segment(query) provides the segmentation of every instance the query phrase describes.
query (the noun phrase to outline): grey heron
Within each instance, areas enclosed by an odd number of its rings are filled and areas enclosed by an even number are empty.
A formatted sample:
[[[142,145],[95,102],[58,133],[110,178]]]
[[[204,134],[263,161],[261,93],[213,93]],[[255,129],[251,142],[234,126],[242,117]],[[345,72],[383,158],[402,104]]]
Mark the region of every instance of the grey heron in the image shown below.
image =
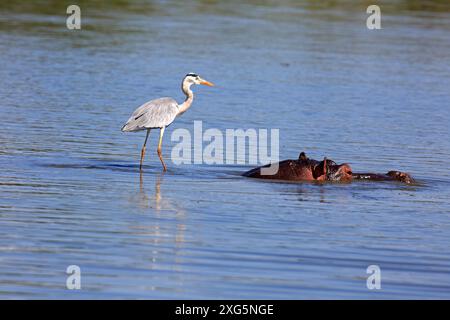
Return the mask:
[[[168,126],[174,121],[176,117],[182,114],[188,110],[192,104],[194,96],[190,87],[195,84],[200,84],[209,86],[213,86],[212,83],[203,79],[195,73],[188,73],[183,79],[181,88],[186,97],[185,101],[181,104],[178,104],[173,98],[167,97],[157,99],[146,102],[135,110],[130,117],[121,130],[124,132],[132,132],[136,131],[147,130],[146,137],[141,151],[140,166],[141,171],[145,154],[146,145],[151,129],[156,128],[160,129],[159,141],[157,151],[160,160],[163,166],[163,171],[167,170],[166,166],[162,157],[162,141],[165,129]]]

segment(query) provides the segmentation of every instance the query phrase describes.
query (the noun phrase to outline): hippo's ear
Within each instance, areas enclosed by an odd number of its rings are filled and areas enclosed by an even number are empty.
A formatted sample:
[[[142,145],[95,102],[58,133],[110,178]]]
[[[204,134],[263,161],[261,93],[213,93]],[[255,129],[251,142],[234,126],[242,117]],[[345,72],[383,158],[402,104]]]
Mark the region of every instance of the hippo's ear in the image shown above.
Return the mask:
[[[323,167],[321,171],[319,176],[317,178],[318,181],[326,181],[327,179],[327,158],[325,157],[322,163]]]
[[[305,156],[307,155],[303,152],[301,152],[299,156],[299,160],[302,161],[306,161],[309,159]]]
[[[315,179],[316,179],[319,181],[325,181],[327,178],[327,160],[326,156],[322,162],[321,162],[315,167],[313,175],[314,175]]]

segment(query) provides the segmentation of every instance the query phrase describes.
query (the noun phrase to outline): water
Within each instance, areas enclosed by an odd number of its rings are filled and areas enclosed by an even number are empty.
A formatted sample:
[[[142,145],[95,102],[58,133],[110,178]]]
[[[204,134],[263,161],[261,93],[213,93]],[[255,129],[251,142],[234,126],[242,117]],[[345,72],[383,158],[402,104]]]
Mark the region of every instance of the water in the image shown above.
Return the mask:
[[[450,6],[444,1],[427,2],[425,7],[414,1],[398,1],[382,7],[382,30],[370,31],[365,28],[366,7],[344,2],[338,5],[319,5],[314,2],[257,3],[194,1],[80,3],[82,10],[82,31],[70,31],[65,28],[65,6],[56,1],[37,1],[25,4],[0,4],[0,119],[0,298],[9,298],[361,298],[450,298],[450,196],[449,143]],[[296,158],[301,150],[316,159],[326,156],[338,162],[351,162],[354,171],[384,172],[395,169],[409,172],[421,183],[411,186],[394,183],[310,184],[268,183],[244,178],[239,175],[252,166],[236,165],[175,165],[168,159],[173,145],[169,136],[177,128],[193,129],[193,120],[203,120],[203,128],[280,128],[280,158]],[[218,85],[214,88],[195,88],[196,96],[193,107],[167,130],[163,148],[169,169],[164,175],[156,155],[157,133],[150,135],[144,176],[138,176],[139,152],[145,133],[123,134],[119,129],[136,106],[155,97],[170,96],[183,100],[179,87],[182,76],[192,70]],[[66,267],[74,264],[82,268],[82,290],[66,290]],[[375,263],[382,270],[382,289],[373,291],[366,289],[366,268]]]

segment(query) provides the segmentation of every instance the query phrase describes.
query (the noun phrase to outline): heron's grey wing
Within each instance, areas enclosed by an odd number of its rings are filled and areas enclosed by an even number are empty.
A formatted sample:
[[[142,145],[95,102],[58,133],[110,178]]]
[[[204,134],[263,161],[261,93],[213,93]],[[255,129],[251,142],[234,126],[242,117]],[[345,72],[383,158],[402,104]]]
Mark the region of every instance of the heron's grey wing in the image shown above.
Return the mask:
[[[148,102],[136,109],[126,123],[122,128],[122,131],[135,131],[153,128],[159,128],[167,126],[173,122],[179,111],[177,102],[171,98],[160,98]]]

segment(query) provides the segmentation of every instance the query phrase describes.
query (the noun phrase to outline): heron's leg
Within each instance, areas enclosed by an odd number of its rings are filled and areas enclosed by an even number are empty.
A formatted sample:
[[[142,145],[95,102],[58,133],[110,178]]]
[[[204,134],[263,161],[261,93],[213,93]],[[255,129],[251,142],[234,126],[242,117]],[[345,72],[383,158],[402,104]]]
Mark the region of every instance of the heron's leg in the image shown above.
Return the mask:
[[[167,169],[162,157],[162,141],[165,129],[165,127],[162,127],[160,130],[159,142],[158,145],[157,152],[161,162],[163,166],[163,170],[164,172],[168,170]]]
[[[142,169],[142,167],[145,154],[146,146],[146,145],[150,132],[151,129],[147,129],[146,137],[144,143],[144,144],[141,151],[140,168],[141,171]]]

